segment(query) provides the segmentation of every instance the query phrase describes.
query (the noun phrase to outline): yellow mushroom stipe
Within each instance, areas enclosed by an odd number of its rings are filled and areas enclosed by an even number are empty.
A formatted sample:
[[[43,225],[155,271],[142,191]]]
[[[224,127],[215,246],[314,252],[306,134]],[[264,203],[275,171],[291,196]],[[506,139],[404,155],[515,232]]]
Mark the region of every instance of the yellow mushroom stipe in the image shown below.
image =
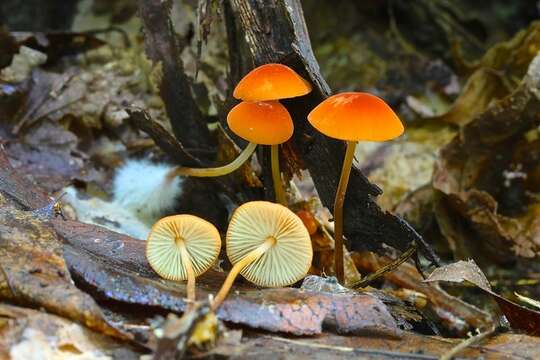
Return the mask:
[[[163,218],[154,224],[148,238],[146,246],[146,256],[151,267],[162,277],[169,280],[187,280],[187,296],[189,300],[195,300],[195,278],[209,269],[217,259],[221,246],[221,239],[218,231],[211,223],[192,215],[176,215]]]
[[[271,168],[273,181],[276,200],[279,203],[287,207],[287,204],[285,192],[281,178],[281,174],[279,164],[279,145],[271,145]]]
[[[261,256],[276,243],[276,238],[269,236],[264,243],[254,250],[253,250],[244,258],[240,262],[236,263],[229,273],[219,292],[218,292],[212,305],[213,310],[217,309],[223,301],[227,295],[231,288],[234,281],[238,275],[243,269]]]
[[[173,178],[177,176],[205,177],[212,177],[223,176],[233,172],[239,168],[248,160],[255,150],[258,144],[254,143],[249,143],[245,149],[238,155],[238,157],[228,164],[222,166],[210,168],[195,168],[179,167],[169,174],[167,178]]]
[[[357,141],[385,141],[393,139],[401,135],[404,131],[404,127],[398,116],[394,112],[382,99],[372,94],[360,92],[345,92],[331,96],[323,101],[308,114],[308,120],[312,126],[325,135],[337,139],[347,141],[347,148],[335,200],[333,212],[335,223],[334,229],[335,249],[335,259],[334,263],[336,276],[340,283],[344,284],[343,247],[343,206]]]
[[[250,281],[259,286],[272,287],[280,287],[290,285],[303,278],[309,270],[313,255],[310,236],[301,219],[289,209],[282,205],[263,201],[254,201],[243,204],[235,211],[230,222],[226,237],[227,254],[230,260],[234,265],[213,303],[214,310],[220,305],[227,295],[237,275],[240,274]]]

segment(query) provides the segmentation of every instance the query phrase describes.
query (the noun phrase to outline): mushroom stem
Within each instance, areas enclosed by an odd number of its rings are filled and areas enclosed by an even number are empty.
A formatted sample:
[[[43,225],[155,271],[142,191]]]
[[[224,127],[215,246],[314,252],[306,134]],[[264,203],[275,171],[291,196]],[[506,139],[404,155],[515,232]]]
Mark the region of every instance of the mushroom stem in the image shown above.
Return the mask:
[[[249,265],[263,255],[270,248],[275,245],[276,241],[275,237],[268,237],[265,242],[250,252],[241,260],[235,264],[229,273],[224,282],[221,288],[217,294],[212,304],[212,310],[216,310],[221,304],[224,300],[229,292],[234,281],[238,275],[245,267]]]
[[[347,141],[347,146],[341,174],[334,204],[334,223],[335,257],[334,259],[335,273],[339,283],[344,285],[343,243],[343,206],[354,156],[357,142],[355,141]]]
[[[196,300],[195,281],[195,275],[190,257],[186,247],[182,240],[179,246],[182,263],[184,263],[186,268],[187,276],[187,283],[186,287],[187,291],[187,298],[191,304]]]
[[[277,202],[285,206],[287,206],[284,188],[281,180],[281,176],[279,162],[279,145],[275,144],[276,145],[271,145],[271,161],[272,175],[274,187],[275,194]]]
[[[236,170],[248,160],[255,150],[258,145],[250,142],[247,146],[238,156],[238,157],[228,164],[223,166],[211,168],[194,168],[180,167],[176,168],[167,175],[167,178],[171,179],[177,176],[205,177],[214,177],[226,175]]]

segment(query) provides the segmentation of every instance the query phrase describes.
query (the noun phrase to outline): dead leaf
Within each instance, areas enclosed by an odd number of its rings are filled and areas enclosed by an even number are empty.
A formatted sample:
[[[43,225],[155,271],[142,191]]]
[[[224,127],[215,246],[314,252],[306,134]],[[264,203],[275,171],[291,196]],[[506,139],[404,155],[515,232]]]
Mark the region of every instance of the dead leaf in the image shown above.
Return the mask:
[[[4,321],[3,325],[0,325],[0,359],[29,359],[38,354],[43,358],[53,359],[71,359],[75,358],[94,359],[106,359],[118,356],[138,356],[137,351],[124,343],[120,343],[113,339],[92,331],[80,325],[63,318],[40,311],[0,303],[0,323]]]
[[[479,61],[464,65],[474,71],[467,81],[461,93],[447,113],[433,118],[461,126],[466,125],[478,115],[485,111],[492,102],[499,100],[513,91],[517,86],[520,80],[526,73],[530,63],[540,49],[540,22],[536,21],[531,23],[528,28],[519,32],[511,39],[491,47]]]
[[[372,359],[437,359],[459,343],[460,339],[448,339],[432,336],[426,336],[407,332],[399,339],[386,339],[378,337],[346,336],[340,336],[332,334],[323,334],[314,338],[291,338],[280,336],[244,336],[241,344],[233,347],[229,346],[219,346],[210,352],[208,356],[222,357],[232,360],[274,358],[289,360],[301,358],[312,359],[349,359],[353,358]],[[496,359],[534,359],[540,357],[540,338],[530,336],[514,334],[503,334],[492,337],[481,344],[466,349],[459,358],[473,359],[477,358]]]
[[[472,328],[481,328],[489,326],[492,322],[491,316],[487,313],[457,298],[450,295],[435,284],[429,284],[422,281],[423,279],[414,266],[408,263],[405,263],[393,271],[385,274],[384,277],[387,281],[399,287],[407,289],[413,290],[424,295],[427,303],[421,303],[422,307],[419,310],[429,309],[432,314],[436,317],[442,326],[452,333],[464,336]],[[375,272],[381,267],[391,262],[391,258],[379,257],[373,254],[361,253],[356,253],[354,257],[355,262],[359,269],[370,272]]]
[[[492,292],[491,287],[487,279],[483,273],[473,260],[467,261],[460,261],[435,269],[425,281],[428,282],[435,281],[462,282],[466,280],[482,289],[483,291]]]
[[[110,325],[93,299],[74,286],[63,258],[62,244],[54,232],[45,222],[34,217],[31,212],[20,211],[5,203],[0,210],[0,256],[2,260],[0,264],[0,299],[24,303],[36,307],[43,307],[52,313],[60,315],[81,323],[97,331],[123,339],[128,338],[125,334]]]
[[[521,331],[533,336],[540,336],[540,312],[519,305],[493,292],[485,276],[472,259],[468,261],[461,261],[438,268],[425,280],[426,282],[441,281],[456,282],[460,283],[467,281],[473,284],[490,295],[498,304],[502,312],[506,317],[514,330]]]
[[[15,125],[12,131],[15,134],[19,133],[21,129],[30,127],[46,116],[70,105],[81,99],[86,89],[80,82],[72,81],[78,69],[70,68],[59,74],[38,69],[34,70],[30,79],[29,87],[29,91],[24,102],[21,106],[14,121]]]
[[[507,97],[493,103],[488,109],[462,128],[461,134],[441,150],[439,158],[436,163],[433,178],[433,187],[438,190],[435,203],[437,220],[443,233],[448,239],[458,257],[473,257],[478,260],[486,257],[490,261],[507,262],[513,259],[507,249],[512,248],[516,256],[533,257],[540,254],[539,222],[532,220],[537,210],[538,199],[527,195],[531,185],[515,174],[518,172],[533,179],[540,156],[539,140],[530,141],[527,134],[540,126],[540,76],[540,56],[537,56],[531,63],[527,74],[518,88]]]
[[[448,112],[436,117],[431,118],[434,120],[439,120],[460,126],[463,126],[470,122],[476,116],[485,110],[493,100],[500,99],[508,94],[510,90],[505,85],[500,74],[490,69],[481,68],[473,73],[467,81],[460,95],[452,105]]]
[[[14,200],[24,208],[27,210],[40,208],[46,206],[49,200],[45,192],[25,177],[22,177],[11,165],[3,148],[0,145],[0,192],[7,195],[10,199]]]
[[[506,76],[520,78],[524,76],[530,63],[540,49],[539,45],[540,41],[540,21],[532,21],[527,28],[515,34],[510,40],[499,43],[490,48],[480,60],[466,64],[469,69],[475,70],[483,67],[508,72]]]
[[[75,135],[58,124],[49,121],[45,121],[40,124],[31,128],[20,140],[16,140],[6,145],[6,150],[12,163],[22,175],[31,175],[35,181],[39,183],[41,187],[52,193],[60,190],[74,179],[81,179],[90,180],[92,176],[92,171],[87,171],[87,156],[77,150],[79,139]]]
[[[293,288],[259,290],[250,286],[240,284],[235,287],[218,312],[218,317],[222,320],[268,331],[285,332],[297,335],[318,334],[327,326],[340,333],[354,333],[369,332],[397,336],[401,333],[392,317],[382,302],[372,295],[354,294],[336,294],[301,290]],[[185,284],[160,279],[148,266],[144,253],[144,242],[95,226],[69,221],[53,220],[54,227],[66,243],[65,256],[70,270],[76,278],[101,298],[139,305],[157,307],[168,311],[183,312],[185,308]],[[210,271],[197,279],[197,298],[204,299],[218,290],[225,277],[224,273]]]

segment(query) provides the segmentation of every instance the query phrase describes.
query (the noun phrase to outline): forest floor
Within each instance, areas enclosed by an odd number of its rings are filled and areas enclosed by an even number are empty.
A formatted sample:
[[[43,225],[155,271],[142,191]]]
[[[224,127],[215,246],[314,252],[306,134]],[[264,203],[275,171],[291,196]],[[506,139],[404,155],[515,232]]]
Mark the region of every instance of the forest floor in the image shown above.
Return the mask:
[[[388,222],[363,225],[364,220],[350,217],[350,237],[345,250],[345,286],[339,285],[333,276],[334,228],[323,179],[305,150],[301,133],[282,149],[289,208],[310,221],[314,257],[307,278],[289,288],[264,289],[240,278],[216,314],[219,322],[207,324],[208,301],[219,289],[231,266],[223,250],[217,263],[197,280],[197,297],[202,303],[186,312],[186,284],[162,279],[152,270],[145,256],[145,241],[154,223],[163,216],[180,213],[195,214],[212,221],[223,236],[232,210],[246,200],[269,199],[267,153],[261,151],[236,173],[219,180],[183,179],[174,207],[153,212],[139,211],[153,199],[131,206],[119,200],[114,176],[125,163],[142,158],[158,164],[223,164],[236,156],[244,144],[227,129],[224,119],[232,104],[233,75],[257,65],[257,53],[250,47],[252,59],[240,59],[249,45],[237,46],[243,52],[229,54],[231,32],[222,17],[237,16],[245,9],[232,0],[232,9],[215,11],[216,3],[201,1],[199,7],[182,2],[164,15],[163,24],[173,21],[175,33],[170,36],[134,15],[111,30],[97,32],[89,30],[108,26],[114,14],[96,15],[87,9],[77,16],[70,32],[20,33],[0,29],[0,359],[59,358],[89,359],[188,356],[195,358],[387,358],[424,359],[457,357],[539,359],[540,353],[540,245],[540,22],[520,19],[521,30],[502,26],[517,21],[517,12],[479,22],[487,34],[481,48],[472,24],[457,16],[462,9],[437,8],[439,1],[404,10],[398,1],[392,11],[339,3],[333,11],[344,15],[342,22],[324,17],[309,1],[304,10],[314,53],[328,82],[337,91],[368,91],[385,98],[405,122],[406,134],[393,142],[358,144],[354,188],[383,189],[384,195],[349,195],[368,200],[348,206]],[[406,252],[408,231],[387,227],[402,220],[443,262],[437,268],[419,243],[419,259],[403,257],[403,263],[366,284],[360,282]],[[419,27],[430,41],[410,31],[410,22],[431,12],[437,14]],[[298,125],[305,103],[285,102]],[[341,154],[328,154],[320,163],[340,167]],[[297,69],[319,79],[308,65],[295,63]],[[168,11],[165,2],[140,0],[141,8],[151,3]],[[323,97],[327,84],[315,84],[315,97]],[[172,49],[180,58],[171,58],[163,49]],[[364,19],[372,26],[361,32]],[[481,11],[473,6],[469,18]],[[387,232],[395,238],[376,237]],[[235,25],[241,32],[244,19]]]

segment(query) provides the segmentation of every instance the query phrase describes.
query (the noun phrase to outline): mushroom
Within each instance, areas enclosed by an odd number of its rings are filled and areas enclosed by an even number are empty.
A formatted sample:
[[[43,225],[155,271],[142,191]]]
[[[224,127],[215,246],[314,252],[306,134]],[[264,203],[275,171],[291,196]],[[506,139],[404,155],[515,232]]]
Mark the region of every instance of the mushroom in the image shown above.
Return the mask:
[[[400,136],[404,130],[403,124],[391,108],[379,97],[367,93],[357,92],[346,92],[331,96],[323,101],[308,114],[308,120],[318,131],[327,136],[348,142],[334,205],[334,217],[335,259],[334,263],[336,276],[340,283],[344,283],[343,250],[343,205],[357,142],[361,140],[368,141],[386,141]]]
[[[309,93],[312,89],[311,84],[286,65],[274,63],[262,65],[254,69],[244,76],[235,89],[233,95],[236,98],[245,101],[260,101],[277,100],[301,96]],[[271,165],[274,188],[277,201],[283,205],[287,205],[279,168],[279,144],[273,144],[271,147]]]
[[[236,277],[240,273],[248,280],[259,286],[270,287],[278,287],[290,285],[303,278],[307,273],[311,265],[313,253],[309,234],[299,217],[286,207],[282,205],[264,201],[252,201],[244,204],[237,208],[233,214],[226,235],[226,246],[227,254],[233,266],[217,295],[212,305],[213,309],[217,309],[227,295]]]
[[[301,96],[309,93],[312,89],[312,85],[289,67],[285,65],[274,63],[262,65],[252,70],[239,81],[232,95],[237,99],[245,101],[260,101],[277,100]]]
[[[227,117],[227,121],[231,131],[240,137],[249,142],[247,146],[234,161],[228,164],[220,167],[212,168],[190,168],[180,167],[173,170],[168,176],[168,179],[178,175],[183,176],[210,177],[226,175],[236,170],[249,158],[256,148],[258,144],[265,145],[271,145],[277,149],[277,145],[286,142],[292,135],[294,130],[294,126],[289,113],[284,106],[277,101],[261,101],[257,102],[241,102],[231,109]]]
[[[255,150],[257,144],[271,145],[271,165],[275,194],[279,203],[286,205],[286,200],[279,169],[279,144],[284,143],[292,136],[293,124],[287,110],[275,100],[301,96],[310,92],[312,88],[310,84],[289,67],[281,64],[265,64],[252,70],[239,82],[234,91],[233,96],[244,101],[236,106],[229,112],[227,119],[230,129],[237,135],[250,142],[235,160],[224,166],[213,168],[177,168],[168,175],[169,179],[178,176],[209,177],[226,175],[238,169],[251,155]],[[266,131],[276,131],[275,136],[271,133],[262,133]],[[256,142],[260,138],[264,142]],[[276,122],[276,125],[266,123]]]
[[[187,298],[191,301],[195,301],[195,278],[209,269],[218,257],[221,246],[220,234],[214,225],[198,217],[191,215],[182,214],[163,218],[154,224],[147,239],[146,250],[146,256],[150,265],[157,274],[166,279],[173,280],[187,280]]]

